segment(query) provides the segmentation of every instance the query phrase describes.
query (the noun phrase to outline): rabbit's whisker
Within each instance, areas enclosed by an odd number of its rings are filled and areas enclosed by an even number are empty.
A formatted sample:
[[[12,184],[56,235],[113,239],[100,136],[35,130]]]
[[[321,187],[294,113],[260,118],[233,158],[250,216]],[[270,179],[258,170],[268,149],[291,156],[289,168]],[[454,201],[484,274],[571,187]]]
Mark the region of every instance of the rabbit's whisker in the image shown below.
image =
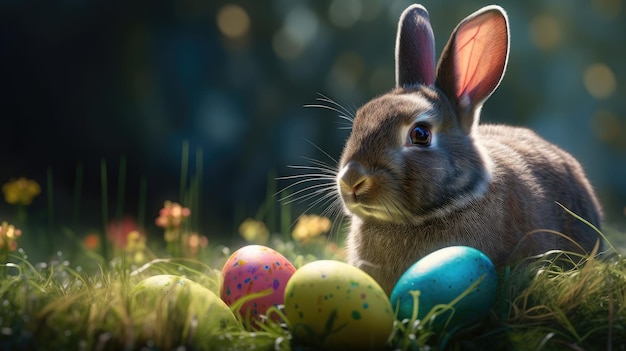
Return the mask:
[[[307,166],[297,165],[293,165],[291,166],[287,166],[290,168],[295,169],[314,170],[319,171],[327,175],[330,175],[335,176],[337,172],[332,169],[319,167],[320,166]]]
[[[331,233],[335,232],[338,228],[342,228],[344,211],[343,204],[336,185],[336,178],[339,171],[336,166],[340,162],[310,140],[304,139],[330,161],[326,162],[305,156],[301,157],[309,163],[305,165],[292,165],[287,168],[309,173],[284,176],[275,179],[294,182],[281,189],[274,195],[283,194],[279,201],[284,204],[310,202],[301,215],[304,215],[316,207],[323,207],[321,215],[331,217]],[[326,96],[320,93],[316,103],[303,106],[306,107],[320,108],[338,113],[341,123],[346,122],[350,125],[339,127],[343,129],[350,129],[356,114],[356,108],[352,111]]]
[[[321,176],[315,177],[310,177],[292,176],[294,177],[280,178],[283,179],[288,179],[286,180],[295,179],[301,179],[283,188],[279,191],[274,194],[275,197],[279,194],[286,193],[290,189],[302,184],[316,182],[324,182],[324,183],[316,185],[316,187],[321,186],[325,186],[325,185],[329,186],[334,185],[334,177]],[[291,194],[286,195],[286,198],[310,188],[306,188]]]
[[[346,120],[352,123],[353,119],[350,117],[343,114],[343,112],[336,108],[330,106],[318,104],[307,104],[309,105],[304,105],[304,107],[309,108],[321,108],[330,110],[339,113],[338,117],[342,119]]]
[[[331,201],[333,201],[333,197],[336,195],[332,193],[328,193],[324,195],[312,202],[308,209],[308,210],[311,208],[320,204],[326,204]]]
[[[308,157],[304,157],[302,158],[308,161],[314,165],[318,166],[323,169],[329,170],[335,172],[337,171],[337,167],[333,165],[328,164],[322,161],[318,160]],[[329,155],[325,155],[328,157],[332,159],[333,158]],[[333,162],[337,163],[337,161],[333,159]]]
[[[327,96],[323,95],[325,94],[317,93],[321,96],[315,100],[322,102],[330,104],[335,106],[341,110],[336,112],[347,115],[349,118],[350,116],[350,121],[352,122],[356,113],[356,108],[354,108],[354,111],[351,111]]]
[[[308,207],[304,210],[303,215],[307,213],[316,206],[324,206],[330,202],[330,205],[326,206],[326,208],[320,213],[324,217],[326,212],[330,215],[327,217],[333,217],[330,214],[335,213],[336,215],[334,220],[332,220],[334,227],[334,223],[338,218],[341,213],[340,205],[338,199],[335,194],[329,193],[312,202]]]
[[[321,152],[335,164],[338,164],[338,161],[321,148],[311,141],[305,138],[304,140]],[[325,166],[330,169],[335,169],[335,167],[331,166],[324,162],[319,160],[312,159],[308,157],[303,157],[303,158],[308,160],[311,162]]]
[[[318,194],[316,193],[331,191],[332,189],[330,188],[328,183],[323,183],[325,184],[318,184],[309,186],[303,189],[298,190],[290,194],[285,196],[280,199],[281,202],[287,200],[291,201],[296,200],[301,198],[302,197],[297,197],[297,195],[310,191],[314,189],[318,189],[312,194]],[[306,195],[303,195],[308,197],[313,196],[310,194]]]
[[[304,178],[305,179],[298,182],[302,182],[309,181],[330,180],[334,180],[335,178],[334,176],[323,174],[303,174],[301,175],[297,175],[278,177],[275,179],[280,180],[287,180],[300,179]]]

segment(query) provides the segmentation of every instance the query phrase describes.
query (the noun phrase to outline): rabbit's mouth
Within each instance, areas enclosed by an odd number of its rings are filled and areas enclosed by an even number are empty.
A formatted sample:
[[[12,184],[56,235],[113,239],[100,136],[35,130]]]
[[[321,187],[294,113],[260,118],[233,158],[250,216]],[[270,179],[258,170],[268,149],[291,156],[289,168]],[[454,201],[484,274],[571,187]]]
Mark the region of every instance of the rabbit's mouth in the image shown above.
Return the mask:
[[[407,215],[395,205],[383,204],[377,206],[364,204],[359,202],[349,202],[345,204],[349,211],[355,215],[363,219],[374,219],[387,222],[400,223],[406,222]]]

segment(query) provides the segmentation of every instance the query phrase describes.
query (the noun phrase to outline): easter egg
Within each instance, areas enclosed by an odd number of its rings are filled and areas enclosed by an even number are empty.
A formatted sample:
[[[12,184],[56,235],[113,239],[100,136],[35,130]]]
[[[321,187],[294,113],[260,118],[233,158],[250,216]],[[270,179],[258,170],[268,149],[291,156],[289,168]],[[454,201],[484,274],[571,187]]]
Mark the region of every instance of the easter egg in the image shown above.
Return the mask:
[[[268,308],[283,304],[284,292],[287,283],[295,271],[295,267],[282,255],[273,249],[260,245],[248,245],[234,252],[229,258],[223,267],[222,272],[224,280],[221,289],[220,296],[227,305],[231,306],[240,299],[255,293],[260,293],[264,296],[254,298],[244,303],[239,311],[243,318],[251,317],[256,318],[265,314]],[[272,315],[277,320],[278,316]]]
[[[449,310],[438,315],[433,322],[434,328],[449,327],[470,324],[478,321],[486,315],[495,301],[498,280],[496,271],[490,259],[482,252],[474,248],[463,246],[451,246],[435,251],[424,257],[411,266],[400,278],[391,293],[391,304],[398,309],[398,320],[409,319],[413,316],[414,302],[414,295],[418,290],[418,310],[417,319],[423,319],[435,306],[454,303],[454,313]],[[475,284],[474,288],[460,299],[457,299]]]
[[[130,313],[134,320],[143,321],[143,325],[137,329],[138,340],[147,340],[159,349],[173,349],[179,345],[188,343],[197,348],[203,348],[215,341],[228,330],[236,328],[237,322],[229,307],[212,291],[197,283],[187,278],[173,275],[156,275],[147,278],[137,284],[130,292]]]
[[[378,350],[383,349],[392,330],[394,318],[390,302],[380,285],[366,273],[355,267],[343,262],[328,260],[310,262],[297,270],[288,283],[285,292],[285,310],[295,342],[315,348],[343,350]]]

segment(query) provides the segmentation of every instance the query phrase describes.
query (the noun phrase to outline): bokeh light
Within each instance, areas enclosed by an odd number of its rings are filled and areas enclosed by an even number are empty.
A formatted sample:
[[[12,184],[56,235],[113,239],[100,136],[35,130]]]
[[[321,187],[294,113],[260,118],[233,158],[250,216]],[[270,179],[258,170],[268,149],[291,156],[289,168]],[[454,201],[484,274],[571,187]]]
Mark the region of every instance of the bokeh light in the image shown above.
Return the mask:
[[[380,14],[383,7],[383,1],[386,5],[388,3],[384,0],[368,0],[364,1],[361,1],[362,6],[362,10],[360,16],[360,20],[364,22],[368,22],[373,21],[378,18]]]
[[[343,51],[337,58],[332,68],[330,78],[332,80],[331,84],[337,85],[343,89],[354,89],[358,83],[364,71],[364,65],[363,60],[357,53],[350,51]]]
[[[146,211],[157,211],[163,200],[177,193],[182,143],[188,141],[191,149],[201,149],[205,168],[201,222],[216,235],[236,229],[231,226],[254,214],[266,200],[268,173],[280,176],[292,174],[287,165],[303,163],[302,157],[320,158],[332,165],[339,155],[349,132],[330,109],[303,109],[321,93],[352,112],[370,99],[394,88],[394,49],[398,17],[412,0],[247,1],[220,0],[194,1],[108,5],[103,2],[52,2],[45,16],[36,16],[26,2],[7,2],[4,28],[11,35],[2,41],[3,83],[10,88],[4,96],[2,150],[10,150],[0,173],[3,182],[23,174],[45,185],[47,168],[53,169],[55,194],[71,194],[74,190],[74,169],[80,161],[85,170],[83,225],[101,218],[100,160],[107,160],[112,173],[121,154],[128,159],[127,208],[132,213],[139,203],[139,192],[132,189],[144,175],[147,180]],[[483,107],[481,121],[528,126],[574,155],[583,164],[606,209],[606,219],[626,222],[622,214],[626,197],[626,129],[625,68],[620,61],[625,53],[626,0],[590,0],[577,3],[534,0],[522,2],[504,0],[497,2],[508,12],[511,28],[511,50],[506,74],[497,91]],[[459,1],[426,1],[434,31],[438,56],[458,21],[487,3],[477,0]],[[71,196],[55,196],[56,223],[71,221]],[[45,215],[46,197],[34,199],[31,209]],[[304,211],[311,203],[294,203],[293,214]],[[9,213],[5,204],[0,204],[0,213]]]
[[[591,5],[593,10],[601,14],[609,20],[615,20],[619,16],[622,9],[623,0],[592,0]]]
[[[560,43],[562,39],[562,29],[561,25],[557,19],[547,14],[540,14],[532,18],[529,27],[529,32],[532,42],[539,48],[543,50],[551,50],[556,48]]]
[[[394,80],[395,74],[394,70],[390,67],[384,66],[379,66],[372,70],[369,77],[369,88],[370,92],[373,96],[378,95],[382,93],[392,89],[395,84]]]
[[[308,7],[302,6],[296,6],[289,11],[286,16],[282,27],[274,36],[272,43],[273,48],[278,57],[285,60],[290,60],[297,59],[303,53],[305,49],[316,37],[318,33],[319,23],[318,19],[315,14]]]
[[[337,27],[346,28],[353,27],[360,18],[363,10],[361,2],[358,0],[333,0],[329,6],[328,15],[330,22]]]
[[[250,31],[250,18],[248,14],[241,6],[232,4],[227,4],[220,8],[217,14],[217,25],[221,33],[225,36],[231,39],[238,39],[243,37]]]
[[[598,139],[610,144],[611,143],[619,142],[623,137],[624,131],[619,118],[613,111],[605,109],[600,109],[592,116],[592,122],[594,133]]]
[[[583,75],[583,81],[586,89],[594,98],[601,99],[609,98],[615,91],[617,86],[617,82],[613,72],[606,64],[600,63],[594,63],[586,68]]]

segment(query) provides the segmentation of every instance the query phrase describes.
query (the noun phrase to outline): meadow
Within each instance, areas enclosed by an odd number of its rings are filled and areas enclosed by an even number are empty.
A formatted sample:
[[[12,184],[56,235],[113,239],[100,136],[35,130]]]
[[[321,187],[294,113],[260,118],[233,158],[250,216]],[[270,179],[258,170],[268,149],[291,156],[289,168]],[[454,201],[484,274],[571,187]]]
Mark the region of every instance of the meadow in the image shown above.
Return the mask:
[[[268,198],[256,217],[243,220],[238,227],[239,241],[230,244],[214,242],[192,229],[199,201],[192,196],[202,174],[188,175],[188,165],[184,164],[181,173],[181,201],[165,201],[160,212],[152,217],[160,232],[147,235],[134,220],[103,211],[102,217],[108,225],[101,230],[85,234],[73,233],[69,226],[54,234],[70,239],[71,245],[58,250],[42,261],[29,259],[28,240],[46,240],[20,228],[20,223],[29,229],[28,204],[42,192],[37,182],[24,178],[16,179],[4,185],[5,201],[15,205],[15,224],[2,222],[0,233],[0,350],[315,350],[317,346],[303,344],[294,339],[290,323],[279,305],[273,312],[282,317],[254,324],[240,313],[241,304],[232,304],[231,309],[238,318],[237,324],[226,327],[200,311],[206,307],[202,297],[182,294],[165,306],[156,308],[154,303],[137,303],[134,299],[134,287],[145,278],[161,274],[183,276],[199,284],[218,296],[223,279],[221,269],[232,252],[246,244],[266,245],[281,253],[297,268],[309,262],[323,259],[344,260],[341,223],[317,214],[294,214],[289,204],[278,205],[273,184],[268,187]],[[626,348],[626,259],[621,256],[623,234],[606,227],[603,234],[607,239],[606,251],[583,257],[565,252],[555,251],[532,257],[499,272],[499,289],[496,301],[486,317],[479,322],[462,328],[434,328],[430,318],[454,308],[454,304],[437,306],[423,319],[396,320],[387,343],[388,350],[621,350]],[[268,225],[268,203],[278,211],[279,222]],[[108,198],[103,196],[103,208],[108,208]],[[108,181],[102,176],[103,188]]]

